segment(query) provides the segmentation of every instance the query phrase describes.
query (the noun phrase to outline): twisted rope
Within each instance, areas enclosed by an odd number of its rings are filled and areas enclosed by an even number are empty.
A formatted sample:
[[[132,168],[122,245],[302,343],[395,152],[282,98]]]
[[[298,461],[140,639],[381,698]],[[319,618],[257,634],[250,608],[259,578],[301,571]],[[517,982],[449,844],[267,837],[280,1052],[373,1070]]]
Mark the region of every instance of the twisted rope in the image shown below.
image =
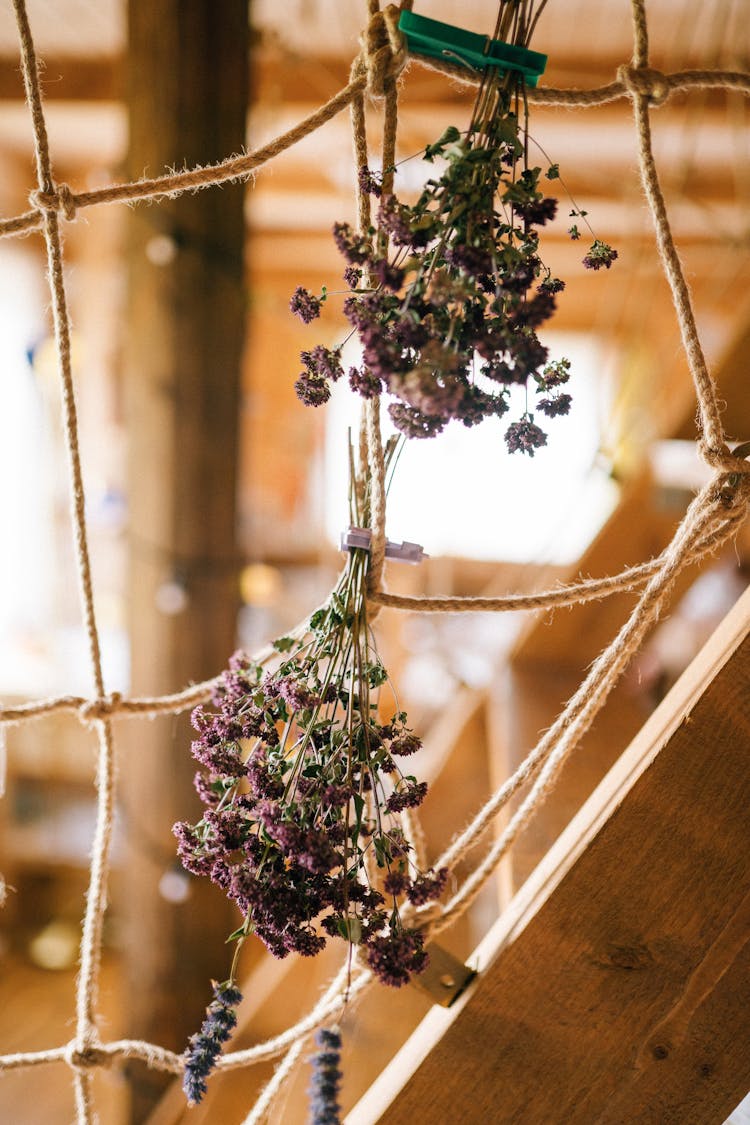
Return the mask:
[[[725,89],[750,94],[750,76],[747,72],[713,69],[689,69],[667,73],[638,65],[618,67],[616,80],[603,86],[587,89],[542,87],[528,88],[525,93],[529,103],[573,108],[587,108],[607,104],[630,96],[631,88],[636,85],[653,100],[654,105],[662,105],[673,93],[698,89]],[[481,73],[471,71],[465,66],[451,61],[419,56],[412,60],[423,67],[449,75],[461,85],[478,86],[482,79]]]
[[[368,595],[373,604],[430,612],[554,608],[646,586],[634,612],[595,664],[550,731],[440,858],[438,865],[453,865],[476,842],[492,819],[524,785],[532,785],[526,798],[497,841],[446,905],[413,913],[429,932],[437,933],[466,910],[551,789],[559,769],[589,727],[627,663],[657,617],[683,566],[719,548],[737,529],[750,501],[750,465],[728,449],[717,403],[716,389],[703,355],[685,278],[674,243],[652,153],[649,108],[663,104],[675,90],[721,88],[750,93],[750,75],[738,72],[693,70],[664,74],[649,67],[646,15],[643,0],[633,0],[634,63],[618,68],[617,81],[594,90],[528,90],[529,101],[556,105],[595,106],[626,96],[632,99],[639,142],[641,175],[655,225],[659,253],[669,281],[699,403],[703,456],[717,474],[695,499],[672,543],[659,558],[603,579],[588,579],[549,591],[498,598],[405,598],[382,591],[385,532],[385,475],[377,403],[365,410],[363,437],[369,477],[373,542]],[[59,226],[60,217],[72,221],[80,207],[177,195],[246,176],[350,106],[358,169],[367,159],[364,124],[364,94],[385,99],[383,168],[385,185],[394,161],[396,126],[396,79],[408,61],[395,4],[380,12],[377,0],[368,0],[370,19],[348,85],[301,123],[263,147],[213,165],[79,194],[53,180],[34,49],[23,0],[14,0],[22,52],[24,80],[33,123],[38,187],[30,194],[31,211],[0,222],[0,237],[42,228],[47,243],[49,276],[61,378],[81,600],[94,686],[93,699],[66,696],[0,709],[0,723],[24,722],[56,711],[71,710],[98,732],[97,821],[82,941],[75,1038],[68,1045],[43,1051],[0,1056],[0,1069],[15,1069],[64,1061],[73,1071],[77,1119],[83,1125],[93,1121],[90,1072],[119,1058],[138,1059],[155,1069],[177,1074],[182,1072],[182,1058],[151,1043],[129,1040],[100,1043],[96,1027],[96,1002],[114,797],[111,717],[178,713],[209,697],[219,677],[163,697],[128,699],[104,690],[89,561]],[[244,1124],[259,1122],[296,1061],[311,1030],[340,1010],[344,979],[341,972],[309,1014],[284,1033],[245,1051],[230,1052],[219,1061],[224,1070],[288,1054]],[[420,62],[474,85],[480,78],[447,62]],[[372,974],[357,967],[345,995],[362,994],[372,983]],[[358,209],[361,229],[370,226],[369,197],[360,191]],[[269,647],[255,659],[264,662],[273,650]],[[306,632],[303,622],[294,635]]]
[[[30,197],[31,210],[0,221],[0,238],[25,235],[43,227],[45,213],[52,208],[70,221],[85,207],[124,202],[134,204],[146,200],[175,197],[223,183],[249,178],[254,171],[324,125],[368,91],[375,96],[384,96],[387,78],[395,78],[404,68],[402,51],[392,50],[391,41],[395,36],[387,14],[392,5],[384,13],[389,45],[382,44],[377,50],[391,52],[392,64],[384,68],[382,53],[377,64],[358,56],[354,63],[350,82],[319,108],[285,133],[250,153],[230,157],[217,163],[83,192],[74,192],[66,185],[51,186],[49,191],[33,192]],[[662,105],[672,93],[700,89],[726,89],[750,95],[750,74],[740,71],[691,69],[664,74],[651,68],[619,67],[617,80],[604,86],[589,89],[529,88],[525,94],[530,103],[573,108],[587,108],[606,104],[631,96],[636,89],[656,104]],[[452,62],[420,57],[406,60],[451,76],[462,84],[476,87],[482,77]]]
[[[99,701],[105,696],[100,645],[95,612],[85,512],[85,500],[79,446],[76,400],[72,374],[70,333],[57,207],[65,207],[65,195],[55,186],[52,175],[47,132],[42,106],[38,67],[24,0],[13,0],[21,48],[22,69],[27,99],[32,118],[38,190],[46,200],[44,214],[44,231],[47,250],[49,283],[62,396],[80,602],[88,641],[89,661],[95,695]],[[114,754],[111,723],[108,718],[96,718],[95,725],[98,737],[97,774],[97,818],[92,850],[89,881],[80,947],[80,970],[76,993],[76,1046],[82,1058],[96,1037],[96,1009],[114,813]],[[74,1087],[78,1120],[85,1125],[92,1120],[90,1074],[78,1067],[74,1072]]]

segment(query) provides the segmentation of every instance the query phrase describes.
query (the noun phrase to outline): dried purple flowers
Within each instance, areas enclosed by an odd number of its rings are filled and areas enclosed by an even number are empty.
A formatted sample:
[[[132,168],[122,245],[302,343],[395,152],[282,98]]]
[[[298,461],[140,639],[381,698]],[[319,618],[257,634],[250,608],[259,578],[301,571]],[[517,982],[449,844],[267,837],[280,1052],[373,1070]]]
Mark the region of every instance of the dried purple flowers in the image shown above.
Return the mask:
[[[240,991],[230,982],[220,984],[213,982],[214,999],[206,1010],[206,1017],[199,1032],[191,1037],[184,1057],[183,1088],[189,1104],[198,1104],[207,1090],[206,1079],[213,1069],[225,1043],[230,1037],[237,1021],[236,1009],[242,998]]]
[[[535,411],[553,418],[569,412],[571,396],[549,391],[570,377],[566,360],[550,365],[548,351],[536,333],[554,312],[564,282],[552,276],[539,254],[539,229],[556,216],[557,201],[542,194],[540,167],[529,167],[525,97],[520,75],[485,75],[466,134],[451,126],[424,154],[428,162],[439,158],[446,164],[440,177],[428,180],[416,203],[408,204],[383,193],[381,179],[367,168],[359,169],[359,188],[380,200],[377,227],[359,233],[343,222],[334,226],[334,240],[346,263],[345,278],[352,293],[344,300],[344,312],[362,347],[362,363],[348,373],[350,388],[367,398],[385,391],[394,398],[388,409],[395,427],[409,437],[432,437],[454,419],[469,427],[511,410],[511,387],[525,387],[525,410],[504,433],[508,449],[529,454],[546,444],[546,435],[535,419]],[[341,376],[340,351],[321,348],[301,354],[305,369],[295,385],[303,402],[317,406],[329,398],[330,384]],[[618,252],[596,238],[582,262],[593,270],[610,267]],[[298,287],[291,306],[308,323],[318,298]],[[558,165],[550,165],[547,179],[560,179]],[[585,212],[576,207],[572,214],[585,220]],[[570,229],[571,238],[581,238],[577,226]],[[541,396],[532,407],[531,393]]]
[[[399,820],[400,811],[421,804],[428,786],[403,770],[402,762],[422,745],[400,710],[381,722],[379,700],[387,678],[368,630],[364,592],[366,551],[352,550],[349,565],[328,605],[313,615],[305,639],[275,642],[281,658],[275,670],[264,672],[240,653],[234,656],[215,693],[213,711],[197,707],[192,719],[198,735],[191,749],[203,768],[195,783],[207,809],[198,825],[179,823],[175,827],[182,863],[192,873],[207,876],[238,904],[245,921],[233,937],[256,933],[276,957],[316,955],[333,935],[364,948],[365,959],[382,982],[399,986],[426,965],[422,934],[405,926],[399,910],[405,901],[417,906],[441,895],[448,871],[418,872]]]

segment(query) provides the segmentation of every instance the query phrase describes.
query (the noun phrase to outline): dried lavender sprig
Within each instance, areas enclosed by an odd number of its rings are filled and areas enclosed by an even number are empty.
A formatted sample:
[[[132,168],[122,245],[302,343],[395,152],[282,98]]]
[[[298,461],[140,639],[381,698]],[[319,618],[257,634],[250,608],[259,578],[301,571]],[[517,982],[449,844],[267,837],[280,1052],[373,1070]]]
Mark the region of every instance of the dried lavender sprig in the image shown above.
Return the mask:
[[[184,1055],[183,1089],[190,1105],[199,1104],[207,1089],[206,1079],[214,1069],[225,1042],[229,1039],[237,1021],[236,1009],[242,999],[241,991],[230,981],[219,983],[213,981],[214,1000],[208,1005],[200,1031],[191,1037]]]
[[[310,1059],[313,1071],[308,1091],[310,1095],[310,1125],[340,1125],[340,1108],[338,1096],[342,1079],[341,1062],[342,1037],[339,1027],[321,1028],[316,1032],[315,1039],[318,1050]]]

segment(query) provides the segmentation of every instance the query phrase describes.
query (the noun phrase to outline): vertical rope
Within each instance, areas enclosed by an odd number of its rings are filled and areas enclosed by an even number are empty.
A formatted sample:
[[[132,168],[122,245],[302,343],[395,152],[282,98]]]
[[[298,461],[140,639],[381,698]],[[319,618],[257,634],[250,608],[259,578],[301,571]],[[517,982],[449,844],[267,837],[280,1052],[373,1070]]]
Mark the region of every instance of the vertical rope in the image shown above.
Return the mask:
[[[380,425],[380,397],[364,401],[363,410],[366,430],[370,484],[371,549],[367,580],[368,592],[379,591],[382,587],[386,541],[386,497],[384,456]],[[369,612],[371,621],[379,608],[376,603]]]
[[[278,1093],[299,1059],[310,1031],[326,1018],[327,1010],[332,1000],[340,995],[342,1008],[346,1003],[348,998],[347,984],[351,971],[348,954],[346,960],[329,984],[310,1016],[311,1027],[294,1042],[278,1065],[272,1077],[260,1094],[248,1116],[243,1120],[242,1125],[260,1125]],[[364,984],[364,976],[358,979]],[[368,981],[371,974],[366,974]]]
[[[371,224],[371,210],[369,193],[363,190],[358,179],[360,169],[368,166],[368,151],[366,133],[366,120],[364,98],[363,93],[359,92],[352,98],[350,112],[355,163],[357,215],[357,225],[360,233],[366,234]]]
[[[674,241],[654,159],[649,112],[649,96],[636,81],[628,80],[627,68],[620,68],[631,95],[638,141],[641,178],[653,219],[661,261],[672,292],[683,344],[696,389],[702,438],[702,455],[711,466],[727,468],[731,455],[727,447],[714,382],[709,372],[699,337],[688,286]],[[648,35],[644,0],[631,0],[634,35],[633,66],[643,68],[648,66]]]
[[[382,149],[382,188],[383,196],[387,196],[393,193],[394,187],[395,158],[398,118],[398,98],[397,81],[392,75],[388,75],[384,82],[385,100]]]
[[[648,27],[645,8],[645,4],[637,0],[633,0],[632,6],[633,34],[633,66],[641,68],[648,66],[649,56],[649,48]]]
[[[376,398],[364,402],[362,409],[362,431],[365,438],[370,490],[370,520],[372,535],[367,584],[370,592],[381,589],[385,557],[386,529],[386,497],[384,456],[380,426],[380,399]],[[383,141],[383,194],[392,193],[397,123],[397,97],[396,80],[391,74],[384,78],[385,110]],[[366,118],[363,94],[357,94],[352,101],[351,114],[354,153],[357,176],[362,168],[367,168],[369,159],[366,132]],[[362,186],[358,177],[356,187],[358,230],[364,235],[370,230],[372,222],[370,195]],[[378,12],[378,4],[369,3],[370,19]],[[371,619],[380,611],[375,604],[371,612]],[[371,284],[371,278],[365,277],[365,285]]]
[[[77,1069],[74,1073],[74,1094],[76,1114],[78,1125],[94,1125],[94,1120],[91,1085],[91,1078],[90,1074]]]
[[[58,216],[52,206],[44,211],[44,229],[48,261],[48,278],[52,301],[53,321],[62,391],[63,415],[68,455],[72,513],[81,605],[88,640],[90,669],[97,700],[105,697],[100,646],[95,614],[85,512],[85,498],[80,457],[77,414],[71,362],[70,324],[65,288]],[[101,954],[101,946],[114,807],[113,745],[110,719],[104,718],[95,722],[99,744],[97,771],[97,823],[92,848],[91,871],[82,933],[76,1003],[76,1035],[79,1048],[83,1051],[96,1037],[95,1012]],[[37,60],[24,0],[13,0],[21,45],[22,66],[27,99],[32,117],[38,186],[41,193],[54,196],[55,187],[52,175],[47,131],[42,106]],[[90,1121],[90,1078],[77,1072],[75,1084],[79,1121],[84,1125]]]

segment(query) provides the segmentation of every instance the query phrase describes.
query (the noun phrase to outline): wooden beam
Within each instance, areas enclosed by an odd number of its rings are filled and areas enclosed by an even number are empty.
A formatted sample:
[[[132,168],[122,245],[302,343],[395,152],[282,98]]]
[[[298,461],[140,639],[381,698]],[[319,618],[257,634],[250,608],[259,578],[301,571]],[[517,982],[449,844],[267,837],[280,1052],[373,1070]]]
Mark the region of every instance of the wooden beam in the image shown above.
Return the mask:
[[[352,57],[357,48],[353,41],[350,54],[321,53],[314,45],[306,54],[282,48],[260,47],[252,52],[251,101],[289,102],[304,101],[309,104],[323,101],[347,84]],[[118,100],[125,97],[125,60],[118,56],[94,55],[44,54],[43,90],[46,101],[87,101]],[[544,77],[544,85],[566,88],[591,88],[613,82],[618,65],[628,60],[613,55],[603,59],[598,48],[596,57],[577,52],[566,57],[553,56]],[[405,80],[406,94],[418,100],[461,105],[471,103],[473,89],[420,64],[419,60],[413,59]],[[17,55],[0,55],[0,101],[21,101],[25,98]],[[708,90],[692,94],[701,98],[702,110],[726,106],[728,95],[724,90]],[[676,68],[674,61],[654,57],[653,65],[670,71]],[[679,67],[705,66],[705,58],[698,57],[692,62],[681,60]],[[677,94],[669,101],[669,108],[688,98],[689,94]]]
[[[539,664],[560,668],[583,668],[601,652],[634,604],[637,593],[612,594],[606,601],[585,603],[550,614],[538,614],[531,618],[520,635],[512,653],[512,661],[520,665]],[[574,568],[576,573],[594,576],[610,574],[658,555],[669,542],[681,513],[662,513],[656,508],[653,483],[648,472],[644,471],[625,486],[617,507]]]
[[[283,181],[277,176],[260,178],[249,202],[248,215],[254,230],[283,232],[330,230],[337,217],[350,214],[352,207],[352,192],[337,190],[330,184],[319,184],[317,189],[302,178],[304,164],[295,167],[296,177],[287,174]],[[590,187],[575,189],[576,198],[583,198],[595,222],[598,236],[613,243],[633,255],[636,248],[649,249],[656,256],[653,236],[648,228],[639,229],[646,216],[640,200],[629,200],[593,194]],[[684,243],[717,246],[716,227],[712,227],[706,213],[689,200],[678,199],[669,209],[673,233],[683,247]],[[579,265],[590,244],[591,238],[572,245],[564,222],[553,225],[544,232],[541,253],[546,256],[550,246],[561,247],[565,256]],[[716,199],[704,198],[703,203],[715,210],[717,223],[727,230],[738,228],[746,207],[739,201],[720,204]],[[567,214],[563,203],[562,215]]]
[[[124,96],[124,65],[122,59],[107,57],[45,55],[43,59],[42,90],[46,101],[78,101],[89,102],[121,100]],[[0,102],[23,101],[25,96],[23,82],[17,57],[0,57]]]
[[[434,1008],[388,1069],[346,1119],[347,1125],[398,1125],[429,1120],[454,1125],[468,1121],[543,1121],[555,1125],[618,1125],[623,1122],[714,1124],[728,1116],[750,1087],[750,856],[747,698],[750,687],[750,591],[745,594],[554,847],[476,952],[480,978],[452,1010]]]
[[[130,451],[129,480],[131,686],[134,693],[163,694],[221,670],[235,645],[238,600],[235,496],[240,373],[246,308],[243,284],[243,188],[235,184],[131,211],[128,233],[129,290],[125,392]],[[221,892],[195,885],[188,903],[172,904],[159,894],[159,878],[175,859],[171,823],[200,815],[192,784],[195,764],[190,755],[191,730],[185,717],[142,724],[132,733],[123,783],[131,841],[125,911],[131,1034],[180,1051],[199,1025],[211,993],[211,978],[223,979],[229,967],[225,938],[237,922]],[[247,5],[245,0],[226,0],[218,20],[212,0],[167,0],[155,6],[133,1],[130,5],[130,175],[171,165],[207,163],[244,145],[247,96]],[[163,1081],[154,1071],[132,1065],[133,1121],[143,1121]]]
[[[733,439],[743,442],[750,439],[750,396],[748,392],[748,357],[750,353],[750,308],[746,308],[738,330],[721,358],[716,364],[714,373],[721,401],[725,404],[724,421]],[[675,434],[676,439],[695,440],[698,436],[695,410],[685,415]]]

